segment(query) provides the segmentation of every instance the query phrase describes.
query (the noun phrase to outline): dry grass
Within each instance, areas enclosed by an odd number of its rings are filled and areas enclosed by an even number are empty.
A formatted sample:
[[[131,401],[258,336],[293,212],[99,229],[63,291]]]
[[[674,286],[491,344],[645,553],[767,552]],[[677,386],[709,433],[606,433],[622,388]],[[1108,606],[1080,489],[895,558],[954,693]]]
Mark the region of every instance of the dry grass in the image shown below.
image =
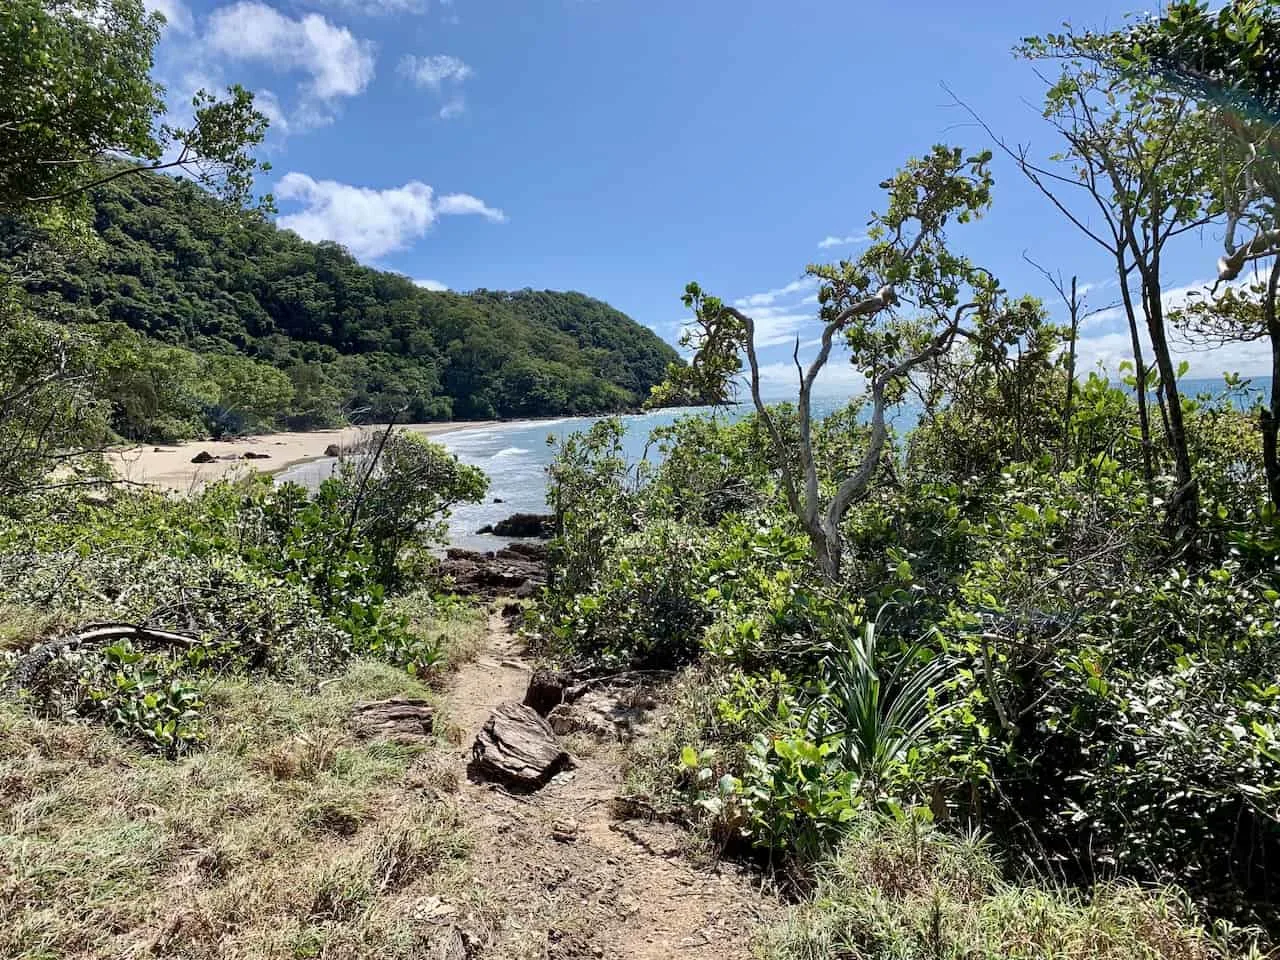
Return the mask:
[[[209,749],[172,763],[140,752],[103,729],[33,719],[11,704],[0,706],[0,945],[0,958],[164,956],[185,958],[420,957],[437,929],[431,918],[472,912],[475,894],[464,873],[467,842],[447,794],[453,777],[441,743],[417,748],[353,740],[346,731],[350,706],[357,700],[397,695],[430,695],[398,670],[359,662],[338,681],[313,692],[275,683],[224,682],[209,691],[216,715]]]

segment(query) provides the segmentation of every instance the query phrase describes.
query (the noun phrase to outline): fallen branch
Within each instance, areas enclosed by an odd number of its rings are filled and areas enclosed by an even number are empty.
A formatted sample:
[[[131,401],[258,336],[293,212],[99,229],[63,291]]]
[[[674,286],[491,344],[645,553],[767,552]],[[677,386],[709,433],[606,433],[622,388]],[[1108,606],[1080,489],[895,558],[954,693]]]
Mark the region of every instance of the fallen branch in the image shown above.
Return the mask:
[[[65,652],[96,647],[123,640],[128,640],[158,646],[190,648],[200,641],[193,635],[121,622],[88,623],[75,634],[40,644],[17,659],[6,687],[17,690],[31,688],[33,684],[48,667]]]

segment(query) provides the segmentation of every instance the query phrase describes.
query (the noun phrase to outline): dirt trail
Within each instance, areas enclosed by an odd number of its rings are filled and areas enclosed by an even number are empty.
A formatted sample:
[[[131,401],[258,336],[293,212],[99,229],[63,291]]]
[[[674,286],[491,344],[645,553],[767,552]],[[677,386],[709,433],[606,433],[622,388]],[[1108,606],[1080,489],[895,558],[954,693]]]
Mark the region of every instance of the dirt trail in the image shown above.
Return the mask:
[[[491,784],[463,779],[457,802],[475,840],[472,864],[495,926],[491,943],[483,945],[482,957],[564,959],[600,957],[621,960],[734,960],[751,957],[749,941],[754,928],[777,914],[776,902],[758,891],[758,881],[726,863],[713,872],[696,868],[682,855],[686,843],[678,828],[636,820],[615,820],[612,802],[622,787],[622,746],[615,736],[595,739],[577,733],[564,740],[577,764],[534,794],[515,796]],[[459,670],[448,696],[449,717],[463,732],[457,763],[466,765],[474,737],[498,702],[523,698],[531,669],[503,617],[491,616],[487,644],[477,659]]]

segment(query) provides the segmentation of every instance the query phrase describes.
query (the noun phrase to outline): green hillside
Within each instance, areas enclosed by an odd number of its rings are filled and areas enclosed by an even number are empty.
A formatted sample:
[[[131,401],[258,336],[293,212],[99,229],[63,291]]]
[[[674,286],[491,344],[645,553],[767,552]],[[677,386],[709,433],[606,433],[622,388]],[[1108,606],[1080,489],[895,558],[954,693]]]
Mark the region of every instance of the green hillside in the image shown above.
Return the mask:
[[[98,189],[91,199],[100,246],[93,255],[45,265],[26,285],[40,308],[69,322],[88,325],[99,342],[126,342],[134,353],[137,337],[197,352],[193,405],[213,406],[231,429],[268,420],[294,429],[329,425],[349,415],[378,419],[398,410],[409,420],[602,413],[639,405],[678,354],[655,334],[599,300],[575,292],[479,290],[468,294],[425,291],[403,276],[364,267],[336,243],[310,243],[261,219],[243,217],[191,184],[158,175],[128,177]],[[125,409],[137,399],[137,390],[117,401],[117,429],[126,434],[146,432]],[[253,367],[238,378],[226,372],[247,357],[276,370]],[[176,358],[161,351],[155,380],[164,377]],[[10,233],[6,238],[11,258],[27,239]],[[268,396],[252,400],[253,388],[237,389],[237,382],[251,383]]]

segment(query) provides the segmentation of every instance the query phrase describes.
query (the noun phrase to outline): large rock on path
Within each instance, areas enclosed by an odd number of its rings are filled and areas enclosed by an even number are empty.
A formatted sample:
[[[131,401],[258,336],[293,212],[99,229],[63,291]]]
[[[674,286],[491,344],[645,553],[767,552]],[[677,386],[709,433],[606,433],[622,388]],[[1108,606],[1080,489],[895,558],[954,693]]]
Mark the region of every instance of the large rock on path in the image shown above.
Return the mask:
[[[531,708],[512,701],[499,704],[485,723],[473,746],[473,766],[477,773],[527,789],[534,789],[544,784],[568,763],[569,757],[559,743],[549,724]]]

